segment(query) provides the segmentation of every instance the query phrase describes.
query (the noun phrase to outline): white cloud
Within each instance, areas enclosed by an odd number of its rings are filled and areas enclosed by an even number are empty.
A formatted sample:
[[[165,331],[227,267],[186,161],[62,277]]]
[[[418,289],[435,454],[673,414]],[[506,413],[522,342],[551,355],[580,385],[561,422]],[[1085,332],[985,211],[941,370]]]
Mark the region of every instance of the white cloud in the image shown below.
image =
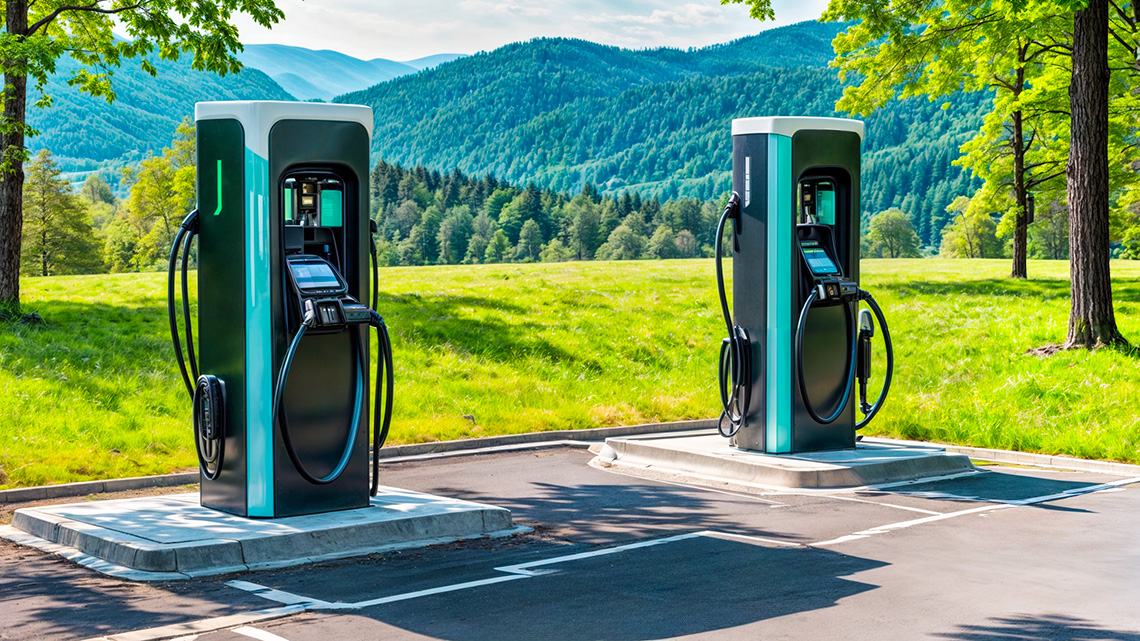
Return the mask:
[[[569,37],[634,48],[667,46],[680,47],[703,46],[754,34],[764,29],[819,17],[828,0],[774,0],[777,21],[762,24],[750,18],[745,4],[721,5],[719,0],[472,0],[422,0],[412,3],[389,0],[308,0],[276,0],[286,19],[268,30],[246,20],[238,21],[244,43],[279,43],[318,49],[332,49],[365,59],[378,57],[405,60],[435,53],[471,53],[537,37]]]

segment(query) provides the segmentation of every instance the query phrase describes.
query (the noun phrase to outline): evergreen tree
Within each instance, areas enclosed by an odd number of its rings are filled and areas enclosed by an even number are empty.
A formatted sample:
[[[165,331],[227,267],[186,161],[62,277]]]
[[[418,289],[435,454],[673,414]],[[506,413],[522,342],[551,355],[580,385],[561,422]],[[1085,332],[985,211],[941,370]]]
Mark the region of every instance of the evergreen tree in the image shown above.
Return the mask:
[[[456,264],[462,261],[467,255],[469,241],[474,231],[474,219],[471,215],[469,207],[461,205],[452,209],[444,219],[440,225],[438,236],[439,257],[438,262],[442,264]]]
[[[516,249],[515,256],[516,260],[531,262],[539,260],[543,245],[542,238],[542,233],[538,224],[535,220],[531,219],[523,223],[520,233],[519,241]]]
[[[63,274],[92,273],[101,270],[103,263],[100,241],[95,236],[89,212],[83,199],[71,193],[69,184],[60,178],[60,172],[48,150],[42,150],[26,167],[23,204],[24,208],[21,272],[25,275],[45,276]]]

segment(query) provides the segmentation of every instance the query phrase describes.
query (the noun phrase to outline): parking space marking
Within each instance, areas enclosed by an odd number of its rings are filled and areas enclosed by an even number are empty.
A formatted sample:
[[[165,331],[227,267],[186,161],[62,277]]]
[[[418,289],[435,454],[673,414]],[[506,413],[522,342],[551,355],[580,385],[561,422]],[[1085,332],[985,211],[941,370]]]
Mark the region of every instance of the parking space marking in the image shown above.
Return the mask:
[[[274,601],[291,604],[306,610],[335,610],[358,609],[511,581],[546,575],[556,571],[548,569],[535,569],[553,565],[624,552],[698,538],[732,539],[755,544],[778,545],[788,547],[803,547],[797,543],[725,532],[706,530],[633,543],[494,568],[508,575],[448,585],[351,603],[326,601],[302,596],[244,581],[228,581],[226,585]]]
[[[881,502],[853,497],[834,495],[815,495],[825,498],[870,504],[897,509],[901,510],[927,514],[928,515],[939,515],[944,513],[910,506],[905,506],[889,503]]]
[[[529,575],[516,574],[514,575],[502,576],[450,585],[384,597],[348,604],[331,604],[332,609],[358,609],[445,593],[457,591],[515,580],[529,578]]]
[[[1079,488],[1075,488],[1050,495],[1010,501],[999,501],[1002,503],[1015,506],[1031,505],[1040,503],[1110,490],[1123,489],[1124,486],[1140,483],[1140,477],[1134,477],[1116,481],[1090,486]]]
[[[232,632],[255,639],[259,641],[289,641],[282,637],[264,630],[259,629],[246,626],[232,629]]]
[[[1027,506],[1084,495],[1103,492],[1112,492],[1120,490],[1125,486],[1140,483],[1140,476],[1116,481],[1067,490],[1059,493],[1016,500],[991,500],[988,504],[974,508],[896,523],[879,526],[829,540],[810,544],[813,547],[829,546],[908,528],[914,526],[972,514],[977,514],[1010,508]]]
[[[327,606],[332,604],[324,601],[303,597],[290,593],[270,588],[253,583],[244,581],[234,580],[226,583],[227,586],[253,593],[255,595],[273,601],[288,605],[299,605],[315,607]]]
[[[219,630],[287,616],[305,611],[306,607],[299,605],[291,605],[231,615],[203,619],[92,638],[86,641],[152,641],[160,639],[170,639],[176,637],[191,638]]]

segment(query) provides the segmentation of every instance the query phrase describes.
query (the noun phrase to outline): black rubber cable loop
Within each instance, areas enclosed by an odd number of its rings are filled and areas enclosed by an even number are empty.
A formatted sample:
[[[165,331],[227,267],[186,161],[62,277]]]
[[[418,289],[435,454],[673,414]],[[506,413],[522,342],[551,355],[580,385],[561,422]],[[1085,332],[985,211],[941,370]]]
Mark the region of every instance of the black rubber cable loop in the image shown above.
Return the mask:
[[[866,301],[876,317],[883,335],[886,354],[886,373],[883,386],[878,398],[861,421],[856,423],[855,429],[859,430],[871,421],[880,410],[887,396],[893,378],[894,362],[893,346],[888,326],[882,310],[870,294],[861,290],[860,294],[862,299]]]
[[[188,285],[188,276],[191,244],[197,235],[197,230],[190,230],[185,237],[183,243],[181,273],[181,282],[182,304],[187,352],[187,359],[192,379],[198,382],[199,374],[196,355],[195,351]]]
[[[751,345],[746,330],[733,324],[727,300],[722,264],[723,254],[723,236],[727,221],[731,217],[739,226],[739,194],[733,192],[718,221],[714,246],[715,267],[719,300],[728,338],[722,342],[718,371],[719,387],[723,411],[716,423],[721,436],[732,437],[740,430],[748,413],[751,393]]]
[[[172,342],[183,381],[189,396],[193,399],[195,384],[188,374],[182,348],[182,342],[179,335],[176,317],[175,275],[180,246],[190,232],[196,229],[198,214],[198,210],[194,209],[182,222],[172,244],[168,267],[168,318]]]
[[[282,440],[289,458],[297,471],[305,480],[315,485],[327,485],[338,479],[347,468],[355,443],[359,428],[360,402],[367,403],[367,397],[357,398],[355,418],[340,459],[332,471],[324,477],[319,477],[311,473],[303,464],[292,440],[288,425],[287,412],[283,403],[284,392],[296,350],[309,327],[307,322],[301,325],[294,337],[285,355],[274,391],[272,424],[280,426]],[[348,331],[349,337],[356,349],[358,360],[356,371],[358,377],[366,377],[367,366],[364,349],[358,331]],[[366,406],[362,413],[367,416]],[[363,381],[357,381],[363,387]]]
[[[799,388],[804,407],[811,418],[816,422],[824,425],[832,423],[842,415],[847,406],[854,388],[857,359],[857,352],[858,344],[857,339],[851,341],[851,349],[848,355],[846,381],[843,396],[834,413],[827,417],[820,416],[812,404],[807,390],[803,367],[803,340],[806,328],[806,321],[812,305],[816,301],[818,292],[813,288],[801,311],[795,337],[795,346],[794,353]]]

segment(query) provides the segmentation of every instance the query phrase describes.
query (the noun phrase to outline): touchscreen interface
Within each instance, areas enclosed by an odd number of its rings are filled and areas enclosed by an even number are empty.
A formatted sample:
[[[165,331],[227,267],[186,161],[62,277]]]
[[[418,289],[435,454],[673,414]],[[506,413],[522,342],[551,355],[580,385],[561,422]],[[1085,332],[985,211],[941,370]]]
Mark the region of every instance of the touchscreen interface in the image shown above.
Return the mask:
[[[321,262],[291,262],[290,265],[299,288],[304,290],[321,289],[338,289],[344,287],[329,264]]]
[[[805,244],[802,247],[803,254],[811,271],[817,275],[826,275],[837,274],[838,270],[835,264],[825,250],[822,247]]]

